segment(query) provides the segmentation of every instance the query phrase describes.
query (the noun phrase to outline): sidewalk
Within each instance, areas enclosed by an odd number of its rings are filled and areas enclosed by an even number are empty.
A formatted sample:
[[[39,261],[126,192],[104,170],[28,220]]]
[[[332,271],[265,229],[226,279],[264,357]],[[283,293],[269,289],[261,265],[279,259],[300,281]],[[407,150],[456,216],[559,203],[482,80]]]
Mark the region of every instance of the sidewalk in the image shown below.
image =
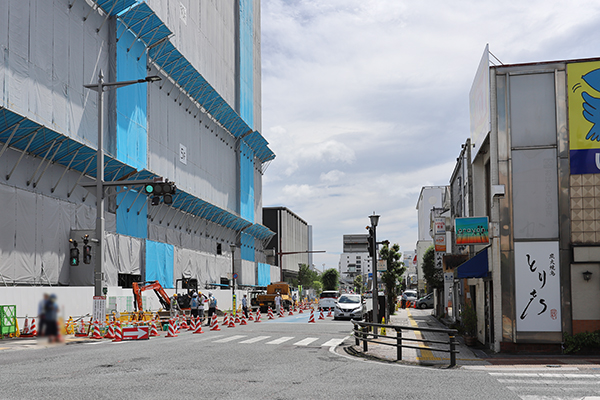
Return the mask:
[[[461,336],[456,336],[458,343],[456,347],[456,368],[481,369],[492,369],[518,366],[522,368],[552,368],[569,367],[585,369],[593,368],[600,369],[600,356],[548,355],[534,355],[493,353],[482,346],[476,347],[466,346]],[[433,348],[440,348],[447,349],[448,345],[438,344],[425,344],[418,342],[404,342],[408,344],[420,347],[422,349],[402,349],[402,361],[397,361],[397,349],[393,346],[369,342],[366,355],[362,350],[362,343],[357,346],[352,338],[352,344],[343,350],[354,356],[363,357],[380,361],[443,368],[447,368],[451,362],[449,353],[429,350]],[[442,329],[448,328],[430,314],[421,315],[412,309],[400,309],[390,318],[389,325],[394,325],[429,328]],[[448,334],[407,330],[402,332],[403,338],[423,338],[431,340],[448,341]],[[394,344],[396,334],[394,329],[387,329],[387,339],[382,338],[378,339]]]

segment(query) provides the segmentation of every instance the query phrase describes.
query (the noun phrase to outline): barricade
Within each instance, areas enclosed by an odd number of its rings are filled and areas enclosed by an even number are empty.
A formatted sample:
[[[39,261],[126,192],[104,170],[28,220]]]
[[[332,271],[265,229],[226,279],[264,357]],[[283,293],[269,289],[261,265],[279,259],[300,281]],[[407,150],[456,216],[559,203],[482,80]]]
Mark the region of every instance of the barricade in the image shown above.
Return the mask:
[[[16,316],[16,305],[2,305],[0,308],[0,339],[4,339],[4,336],[15,335],[18,333],[18,328]]]

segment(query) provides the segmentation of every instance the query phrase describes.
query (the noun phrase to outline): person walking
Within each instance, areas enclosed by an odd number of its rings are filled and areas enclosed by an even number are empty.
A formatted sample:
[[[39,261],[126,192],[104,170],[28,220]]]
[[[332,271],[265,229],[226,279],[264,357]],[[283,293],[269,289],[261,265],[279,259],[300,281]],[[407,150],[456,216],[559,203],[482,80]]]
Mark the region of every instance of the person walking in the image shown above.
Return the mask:
[[[204,321],[205,315],[205,302],[207,301],[207,297],[201,292],[199,292],[198,299],[199,304],[198,308],[199,316],[201,323]]]
[[[38,327],[38,336],[43,337],[41,336],[45,336],[45,307],[46,303],[49,299],[49,297],[48,293],[44,293],[43,295],[43,299],[39,302],[38,307],[38,316],[39,320]]]
[[[276,313],[279,314],[280,314],[281,302],[281,297],[280,292],[277,292],[276,296],[275,297]]]
[[[179,307],[177,298],[177,294],[174,294],[172,298],[171,299],[170,316],[171,318],[180,316],[179,315]]]
[[[56,295],[52,293],[48,298],[44,305],[44,317],[43,317],[45,325],[45,334],[48,338],[50,343],[55,343],[60,341],[58,326],[58,306],[56,303]]]
[[[246,318],[248,318],[248,313],[247,300],[247,296],[248,295],[244,294],[242,300],[242,310]]]
[[[190,302],[190,306],[191,312],[192,317],[197,318],[198,316],[199,300],[198,295],[197,293],[193,293],[192,298]]]
[[[208,292],[208,300],[209,306],[207,320],[207,324],[205,325],[209,326],[210,324],[211,318],[216,312],[217,303],[217,299],[213,296],[212,292]]]
[[[407,295],[404,291],[401,298],[401,305],[402,309],[405,309],[406,307]]]

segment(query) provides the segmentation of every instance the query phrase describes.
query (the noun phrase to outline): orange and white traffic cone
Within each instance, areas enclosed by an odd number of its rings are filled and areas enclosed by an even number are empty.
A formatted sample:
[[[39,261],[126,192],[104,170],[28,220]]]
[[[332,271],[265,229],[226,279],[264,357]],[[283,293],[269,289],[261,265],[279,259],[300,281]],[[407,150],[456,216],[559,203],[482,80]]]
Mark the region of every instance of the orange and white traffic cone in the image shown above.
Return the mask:
[[[249,310],[249,316],[248,321],[254,321],[253,315],[251,310],[250,312]]]
[[[328,311],[327,317],[332,317],[333,316],[332,313],[331,308],[329,308],[329,313]]]
[[[114,323],[112,322],[110,322],[108,326],[107,332],[104,337],[104,338],[109,339],[114,339],[115,337]]]
[[[190,320],[190,324],[188,326],[188,331],[194,331],[196,327],[196,322],[193,316],[191,316]]]
[[[177,337],[177,334],[175,326],[175,321],[171,318],[169,321],[169,326],[167,334],[165,337]]]
[[[288,317],[289,316],[293,316],[294,314],[293,315],[293,310],[291,306],[289,309]]]
[[[75,334],[76,337],[87,337],[88,335],[85,329],[83,318],[82,320],[81,318],[78,330]]]
[[[309,318],[308,323],[316,323],[314,315],[314,310],[311,309],[311,314]]]
[[[123,335],[123,333],[121,323],[119,320],[116,324],[115,335],[115,339],[114,337],[113,342],[118,342],[122,341]]]
[[[229,322],[227,326],[229,328],[233,328],[237,325],[235,325],[234,317],[232,314],[229,319]]]
[[[242,313],[240,321],[240,325],[247,325],[246,319],[244,314]]]
[[[204,333],[202,330],[202,324],[199,318],[198,317],[195,329],[193,333],[195,334],[199,334]]]
[[[217,318],[216,313],[212,315],[211,325],[210,330],[213,331],[220,331]]]
[[[36,322],[35,318],[32,318],[31,324],[29,330],[29,335],[32,337],[36,337],[37,335],[37,331]]]
[[[303,313],[303,307],[301,304],[300,307],[298,309],[298,313],[301,314]]]
[[[268,311],[268,318],[269,320],[274,319],[273,311],[271,307],[272,306],[269,306]]]
[[[183,315],[181,321],[182,321],[180,327],[182,329],[189,329],[189,327],[186,321],[187,318],[184,316],[186,315]]]
[[[253,321],[256,323],[257,323],[261,322],[261,318],[260,309],[257,310],[257,315],[255,320]]]
[[[239,313],[236,313],[234,322],[236,323],[234,324],[240,324],[241,322],[239,317]]]
[[[28,337],[29,335],[29,324],[28,317],[26,314],[26,316],[23,329],[21,334],[19,335],[23,337]]]
[[[93,333],[91,337],[93,339],[101,339],[103,338],[100,332],[99,320],[95,320],[94,323]]]
[[[223,321],[223,326],[228,326],[229,324],[229,314],[227,313],[225,313]]]
[[[158,332],[158,331],[155,320],[154,318],[151,323],[150,334],[148,335],[152,337],[159,336],[160,336]]]
[[[285,317],[284,311],[284,307],[282,306],[280,306],[279,317],[280,318]]]
[[[323,311],[321,308],[320,313],[318,319],[320,320],[325,319],[324,314],[323,316]]]

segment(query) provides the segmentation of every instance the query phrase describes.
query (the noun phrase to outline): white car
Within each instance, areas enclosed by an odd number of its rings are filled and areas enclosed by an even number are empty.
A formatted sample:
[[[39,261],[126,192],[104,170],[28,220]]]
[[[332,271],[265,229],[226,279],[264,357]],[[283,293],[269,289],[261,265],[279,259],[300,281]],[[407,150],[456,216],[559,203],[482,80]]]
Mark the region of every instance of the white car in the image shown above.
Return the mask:
[[[340,294],[338,291],[323,291],[320,295],[319,303],[318,306],[319,310],[327,310],[332,309],[334,308],[338,298],[339,298]]]
[[[366,313],[366,308],[365,301],[360,294],[343,294],[336,303],[334,310],[334,319],[347,318],[357,320],[362,320]]]

